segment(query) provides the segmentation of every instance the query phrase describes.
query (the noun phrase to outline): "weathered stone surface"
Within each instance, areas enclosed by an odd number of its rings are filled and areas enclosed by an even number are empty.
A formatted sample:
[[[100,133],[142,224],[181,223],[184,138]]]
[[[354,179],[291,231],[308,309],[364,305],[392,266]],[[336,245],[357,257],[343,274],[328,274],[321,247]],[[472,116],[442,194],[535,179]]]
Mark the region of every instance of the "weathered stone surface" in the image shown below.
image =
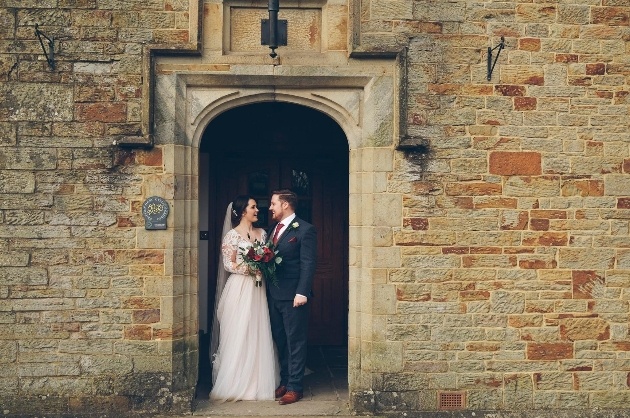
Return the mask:
[[[572,341],[581,340],[608,340],[610,337],[610,325],[604,320],[597,318],[568,318],[560,321],[560,330],[561,338]]]
[[[44,87],[36,83],[2,83],[0,86],[0,96],[5,98],[0,104],[0,118],[5,120],[24,121],[29,120],[52,121],[72,120],[72,89],[66,86],[50,84]]]
[[[590,269],[603,269],[612,268],[614,261],[614,254],[611,250],[601,249],[596,252],[585,249],[559,248],[558,266],[561,268],[568,268],[581,270]]]
[[[497,152],[499,151],[490,153],[490,163],[489,170],[491,174],[508,175],[537,175],[541,174],[541,154],[534,152],[523,152],[519,153],[505,152]]]
[[[569,343],[532,343],[527,343],[527,358],[531,360],[545,360],[547,361],[565,359],[570,359],[574,357],[573,348],[573,344]]]
[[[43,150],[36,148],[0,148],[0,169],[25,170],[45,170],[54,169],[56,165],[56,153],[54,149]]]
[[[0,285],[6,286],[13,285],[44,285],[48,284],[47,272],[44,268],[22,267],[0,267]],[[15,265],[15,262],[11,262],[7,260],[7,264],[11,264]],[[22,258],[25,261],[21,264],[26,264],[26,259]],[[17,264],[20,264],[18,259]]]
[[[494,292],[491,296],[491,306],[492,312],[508,314],[519,313],[525,312],[524,311],[525,302],[524,295],[519,293],[501,292]]]
[[[131,359],[127,357],[110,355],[106,356],[98,356],[90,355],[88,356],[82,356],[80,362],[82,372],[88,375],[93,374],[123,375],[130,373],[133,367],[133,363]]]

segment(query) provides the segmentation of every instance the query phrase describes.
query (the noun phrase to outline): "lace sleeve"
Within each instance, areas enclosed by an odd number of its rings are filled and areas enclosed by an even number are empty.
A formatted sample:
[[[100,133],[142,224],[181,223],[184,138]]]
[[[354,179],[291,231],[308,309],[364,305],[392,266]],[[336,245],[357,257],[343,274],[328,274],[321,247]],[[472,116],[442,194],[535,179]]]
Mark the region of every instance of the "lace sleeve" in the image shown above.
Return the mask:
[[[221,249],[223,257],[223,262],[225,270],[231,273],[244,274],[244,275],[248,274],[248,270],[247,265],[241,264],[239,260],[240,258],[238,253],[240,237],[234,230],[230,230],[226,235],[223,240]]]

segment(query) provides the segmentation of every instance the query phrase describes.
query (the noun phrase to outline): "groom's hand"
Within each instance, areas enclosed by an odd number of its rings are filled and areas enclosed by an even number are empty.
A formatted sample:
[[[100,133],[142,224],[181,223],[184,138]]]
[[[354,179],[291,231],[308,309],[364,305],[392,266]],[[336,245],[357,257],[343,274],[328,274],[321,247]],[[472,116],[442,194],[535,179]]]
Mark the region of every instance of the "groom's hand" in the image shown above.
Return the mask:
[[[293,307],[298,307],[303,305],[307,303],[307,297],[306,297],[302,295],[296,295],[294,299]]]

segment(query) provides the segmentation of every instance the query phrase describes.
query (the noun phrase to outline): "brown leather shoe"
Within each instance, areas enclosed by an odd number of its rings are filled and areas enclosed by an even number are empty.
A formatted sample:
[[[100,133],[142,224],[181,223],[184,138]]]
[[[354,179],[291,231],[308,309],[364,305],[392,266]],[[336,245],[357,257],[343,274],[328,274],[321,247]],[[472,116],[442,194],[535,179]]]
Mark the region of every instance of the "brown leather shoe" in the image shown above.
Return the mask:
[[[287,392],[287,390],[286,386],[282,385],[275,389],[275,399],[278,399],[284,396]]]
[[[280,398],[279,403],[281,405],[291,404],[296,402],[303,398],[303,393],[289,390],[291,391],[287,391],[285,395]]]

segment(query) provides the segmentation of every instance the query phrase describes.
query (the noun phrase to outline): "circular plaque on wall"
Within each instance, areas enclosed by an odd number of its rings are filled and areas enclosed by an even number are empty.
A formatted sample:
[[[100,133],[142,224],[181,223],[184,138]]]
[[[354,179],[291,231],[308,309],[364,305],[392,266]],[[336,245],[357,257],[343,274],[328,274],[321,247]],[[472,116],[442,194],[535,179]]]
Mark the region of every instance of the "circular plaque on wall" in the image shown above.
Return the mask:
[[[145,200],[142,206],[142,214],[145,220],[145,229],[150,230],[160,230],[167,229],[166,220],[169,213],[169,206],[166,200],[157,196],[151,196]]]

